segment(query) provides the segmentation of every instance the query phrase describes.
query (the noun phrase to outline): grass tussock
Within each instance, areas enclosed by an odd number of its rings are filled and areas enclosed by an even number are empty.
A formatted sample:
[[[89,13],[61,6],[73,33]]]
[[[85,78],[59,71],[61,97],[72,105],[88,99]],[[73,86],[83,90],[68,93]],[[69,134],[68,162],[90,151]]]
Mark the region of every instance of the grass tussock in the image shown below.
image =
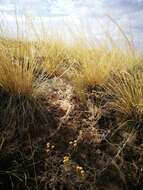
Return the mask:
[[[37,58],[33,53],[32,44],[30,43],[23,42],[23,44],[19,41],[10,41],[9,45],[4,39],[4,43],[2,40],[1,45],[2,49],[0,57],[0,100],[1,100],[0,104],[0,108],[1,128],[12,128],[13,130],[18,129],[22,135],[22,130],[27,130],[33,132],[44,128],[48,128],[49,123],[52,119],[52,116],[50,120],[47,115],[50,111],[48,110],[47,91],[48,87],[43,71],[39,74]]]
[[[84,96],[88,89],[98,85],[102,85],[107,81],[110,76],[111,72],[118,72],[127,70],[128,68],[132,68],[132,67],[141,63],[141,58],[138,54],[134,55],[132,51],[123,52],[120,48],[115,48],[111,49],[107,48],[99,48],[89,47],[91,48],[83,47],[77,47],[73,49],[72,50],[73,54],[76,61],[76,68],[73,69],[73,73],[72,77],[73,81],[73,85],[74,85],[78,95],[82,98]]]
[[[22,65],[12,63],[5,59],[1,59],[0,72],[0,85],[2,89],[4,89],[9,92],[16,95],[24,94],[22,95],[31,94],[32,92],[33,84],[34,74],[33,76],[34,67],[32,68],[28,68],[28,64],[26,63],[24,63],[24,66],[20,66]]]
[[[41,65],[42,69],[46,72],[49,78],[51,77],[58,76],[68,76],[68,73],[67,73],[71,66],[73,66],[73,60],[71,56],[71,51],[69,47],[64,43],[59,41],[60,42],[49,41],[45,41],[47,42],[40,42],[35,45],[36,50],[39,57],[41,61]]]
[[[119,72],[111,77],[105,86],[106,89],[108,94],[113,97],[110,105],[110,109],[112,109],[119,113],[119,117],[123,120],[130,123],[130,125],[134,128],[138,128],[142,127],[143,117],[143,99],[142,101],[143,93],[143,74],[142,65],[138,68],[134,67],[131,69],[125,72]]]

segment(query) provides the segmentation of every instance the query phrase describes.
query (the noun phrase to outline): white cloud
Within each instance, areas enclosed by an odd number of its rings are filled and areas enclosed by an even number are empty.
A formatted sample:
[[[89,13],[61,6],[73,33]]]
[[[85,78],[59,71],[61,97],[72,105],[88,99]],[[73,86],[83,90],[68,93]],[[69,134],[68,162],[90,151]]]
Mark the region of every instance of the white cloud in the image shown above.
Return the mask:
[[[3,12],[5,20],[9,23],[7,26],[11,26],[10,23],[15,22],[14,8],[17,7],[19,16],[18,17],[19,22],[21,22],[21,17],[25,12],[34,16],[35,28],[37,24],[39,26],[41,19],[46,29],[50,29],[53,33],[57,32],[66,35],[71,31],[79,33],[84,33],[90,38],[94,38],[95,34],[98,38],[103,36],[104,31],[107,30],[115,37],[117,36],[117,27],[106,15],[110,15],[116,22],[120,24],[124,31],[129,35],[130,31],[132,31],[134,38],[136,42],[142,44],[141,39],[143,39],[143,26],[142,22],[143,12],[143,0],[83,0],[24,0],[2,0],[0,3],[0,11]]]

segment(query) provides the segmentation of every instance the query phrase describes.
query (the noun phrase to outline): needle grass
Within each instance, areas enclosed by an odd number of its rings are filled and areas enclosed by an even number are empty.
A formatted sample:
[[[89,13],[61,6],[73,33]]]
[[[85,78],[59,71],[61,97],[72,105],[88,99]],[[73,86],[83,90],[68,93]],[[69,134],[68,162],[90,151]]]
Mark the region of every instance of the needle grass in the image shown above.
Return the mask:
[[[115,110],[118,114],[118,118],[122,119],[121,120],[131,124],[131,126],[137,128],[142,127],[143,121],[143,71],[142,66],[138,67],[136,66],[129,70],[124,72],[114,73],[113,75],[108,81],[105,86],[106,89],[108,94],[113,97],[112,100],[111,104],[109,104],[110,109]]]

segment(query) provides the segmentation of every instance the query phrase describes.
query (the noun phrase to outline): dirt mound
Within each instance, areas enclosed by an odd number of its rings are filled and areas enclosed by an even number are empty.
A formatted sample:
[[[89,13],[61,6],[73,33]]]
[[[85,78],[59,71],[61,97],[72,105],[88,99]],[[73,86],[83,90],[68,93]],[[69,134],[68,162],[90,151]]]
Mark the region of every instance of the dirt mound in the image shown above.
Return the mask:
[[[57,189],[78,190],[78,189],[85,190],[89,189],[102,190],[128,190],[139,190],[143,189],[143,169],[142,171],[143,158],[142,133],[121,126],[117,118],[112,117],[103,110],[103,107],[105,107],[106,101],[102,101],[103,105],[101,106],[89,95],[86,103],[81,103],[79,99],[75,96],[72,86],[65,80],[58,78],[53,78],[48,81],[48,87],[46,99],[41,99],[45,107],[44,111],[47,115],[49,123],[48,122],[47,130],[36,131],[35,135],[33,135],[33,130],[23,133],[20,127],[20,113],[18,116],[19,121],[16,125],[15,130],[9,127],[3,126],[4,119],[6,125],[7,121],[1,110],[0,114],[1,122],[3,127],[1,127],[0,144],[0,189],[11,190],[9,189],[22,190],[52,190]],[[40,127],[39,114],[43,113],[37,112],[33,117],[36,127]],[[7,100],[6,95],[1,95],[1,99],[4,102],[0,104],[1,108]],[[45,128],[47,124],[43,125],[43,119],[40,124]]]

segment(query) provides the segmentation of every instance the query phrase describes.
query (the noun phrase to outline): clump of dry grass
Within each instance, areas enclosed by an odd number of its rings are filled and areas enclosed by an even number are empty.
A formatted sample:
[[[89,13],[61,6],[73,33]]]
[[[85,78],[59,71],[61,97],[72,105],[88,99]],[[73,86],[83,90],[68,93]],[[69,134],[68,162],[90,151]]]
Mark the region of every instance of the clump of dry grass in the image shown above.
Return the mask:
[[[112,96],[112,100],[110,104],[109,103],[110,110],[114,110],[115,111],[119,114],[118,117],[123,121],[130,123],[131,126],[137,128],[142,127],[143,121],[143,99],[142,101],[143,93],[143,71],[141,68],[142,66],[137,69],[135,69],[137,66],[130,69],[127,70],[129,71],[119,72],[116,74],[114,73],[113,75],[108,81],[105,85],[105,88],[110,96]]]
[[[36,60],[35,56],[32,51],[32,45],[29,43],[19,46],[19,49],[16,48],[19,42],[13,41],[14,45],[10,43],[11,48],[6,49],[9,44],[1,41],[1,49],[3,46],[0,57],[0,97],[1,101],[0,105],[0,109],[1,127],[3,128],[10,127],[14,129],[21,127],[21,133],[23,129],[33,130],[37,129],[40,130],[40,128],[47,128],[49,124],[49,117],[48,115],[50,111],[48,107],[48,100],[47,96],[48,89],[47,80],[42,72],[38,75],[35,73],[39,72],[39,66]],[[25,50],[25,45],[27,47]]]
[[[7,91],[10,93],[17,95],[22,95],[31,94],[32,92],[32,88],[34,77],[33,73],[34,71],[34,66],[32,67],[26,63],[25,62],[23,66],[15,63],[13,63],[7,59],[5,59],[1,57],[0,59],[1,63],[0,68],[0,85],[2,89]]]
[[[40,58],[42,58],[41,65],[42,69],[46,72],[48,77],[50,78],[51,77],[57,76],[59,77],[64,75],[68,76],[68,75],[71,65],[73,65],[73,60],[71,56],[71,52],[70,47],[63,42],[59,41],[56,42],[52,41],[48,41],[48,40],[44,42],[41,41],[35,45],[36,50],[39,57]]]
[[[79,96],[84,98],[85,94],[87,91],[89,89],[98,85],[103,85],[103,84],[107,79],[109,77],[110,73],[113,69],[112,58],[109,58],[109,54],[106,50],[98,48],[90,48],[84,47],[86,48],[78,48],[74,50],[75,52],[75,58],[77,61],[78,65],[78,69],[75,69],[73,73],[73,82],[76,91]]]
[[[79,97],[84,98],[85,94],[86,93],[88,89],[92,89],[96,86],[101,86],[107,81],[110,76],[112,72],[117,72],[124,71],[133,67],[136,65],[141,64],[141,56],[132,51],[127,51],[126,53],[119,48],[115,47],[110,48],[110,49],[106,47],[105,48],[101,47],[100,48],[92,47],[86,47],[77,46],[72,49],[73,56],[76,61],[76,67],[74,67],[72,74],[72,78],[73,84],[77,93]]]

